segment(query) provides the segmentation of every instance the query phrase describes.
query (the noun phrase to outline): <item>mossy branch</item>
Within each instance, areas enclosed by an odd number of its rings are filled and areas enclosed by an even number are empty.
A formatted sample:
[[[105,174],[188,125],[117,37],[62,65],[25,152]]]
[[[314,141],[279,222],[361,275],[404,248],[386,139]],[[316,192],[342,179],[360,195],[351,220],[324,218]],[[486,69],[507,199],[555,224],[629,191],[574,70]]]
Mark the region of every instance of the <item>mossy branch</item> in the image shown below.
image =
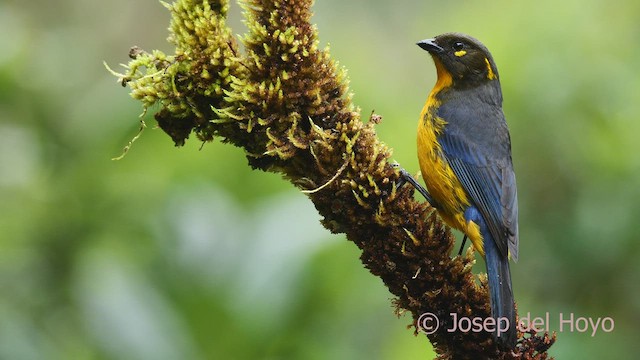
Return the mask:
[[[175,54],[170,56],[158,51],[148,53],[133,47],[125,74],[117,74],[123,86],[129,85],[133,98],[142,101],[145,111],[156,103],[161,106],[155,117],[159,125],[173,140],[177,146],[183,145],[192,132],[202,141],[212,141],[215,137],[245,149],[249,163],[254,168],[280,173],[309,197],[323,218],[322,224],[333,233],[343,233],[362,250],[361,260],[366,268],[379,277],[396,297],[397,314],[410,311],[417,334],[419,315],[429,312],[438,316],[440,329],[428,336],[441,359],[544,359],[556,338],[532,333],[522,337],[513,352],[502,352],[494,343],[490,334],[483,332],[448,332],[452,312],[462,316],[490,316],[486,278],[477,279],[471,272],[475,259],[471,249],[464,256],[450,257],[454,241],[449,229],[443,225],[429,204],[415,202],[410,186],[395,190],[400,174],[391,161],[391,151],[376,138],[375,125],[381,118],[374,114],[365,125],[351,102],[345,74],[332,60],[327,49],[319,49],[316,29],[310,22],[312,0],[245,0],[242,5],[249,31],[241,40],[245,49],[241,51],[225,22],[229,6],[226,0],[209,1],[179,0],[165,5],[172,13],[169,41],[176,46]]]

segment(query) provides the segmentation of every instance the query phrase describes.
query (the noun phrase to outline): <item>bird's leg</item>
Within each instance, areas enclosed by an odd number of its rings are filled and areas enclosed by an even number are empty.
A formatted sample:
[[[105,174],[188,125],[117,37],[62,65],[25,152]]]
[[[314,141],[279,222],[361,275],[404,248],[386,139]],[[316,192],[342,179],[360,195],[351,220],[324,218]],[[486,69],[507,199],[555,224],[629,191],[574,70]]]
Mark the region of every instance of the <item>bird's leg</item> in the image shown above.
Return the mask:
[[[459,256],[461,256],[462,253],[465,245],[466,243],[467,237],[466,233],[463,238],[462,243],[459,250],[458,255]]]
[[[399,169],[400,175],[400,180],[396,185],[396,189],[399,189],[407,183],[410,183],[432,206],[437,208],[437,204],[425,188],[412,176],[408,172],[402,168]],[[399,168],[399,164],[395,163],[394,166]]]
[[[408,172],[402,168],[399,169],[400,175],[400,179],[396,185],[396,189],[399,189],[407,183],[410,183],[433,207],[438,208],[437,203],[433,199],[426,189],[412,176]],[[465,234],[462,241],[458,254],[459,257],[462,253],[467,240],[467,235]],[[395,163],[394,166],[399,168],[399,164]]]
[[[407,183],[410,183],[433,207],[438,208],[438,206],[426,189],[412,176],[404,169],[399,167],[399,164],[395,163],[393,166],[399,168],[400,178],[396,185],[396,189],[399,189]],[[462,253],[467,240],[467,235],[465,234],[462,241],[458,254],[459,257]]]

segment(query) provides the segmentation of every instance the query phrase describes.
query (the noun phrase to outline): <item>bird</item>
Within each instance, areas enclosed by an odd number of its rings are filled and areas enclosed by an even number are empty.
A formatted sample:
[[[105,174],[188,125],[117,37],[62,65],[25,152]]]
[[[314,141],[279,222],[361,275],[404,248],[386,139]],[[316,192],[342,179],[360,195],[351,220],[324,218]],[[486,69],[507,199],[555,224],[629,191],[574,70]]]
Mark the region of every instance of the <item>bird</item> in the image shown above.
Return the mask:
[[[516,182],[511,153],[511,139],[502,106],[503,98],[498,70],[490,52],[480,41],[468,35],[459,33],[445,33],[432,38],[419,41],[417,45],[431,55],[436,69],[437,80],[426,101],[420,115],[417,132],[417,145],[419,165],[426,187],[425,196],[436,209],[440,217],[450,226],[463,232],[466,238],[470,239],[473,247],[484,257],[486,264],[491,310],[491,315],[497,322],[507,320],[508,329],[496,328],[493,332],[494,341],[502,348],[514,348],[517,342],[516,315],[511,279],[509,258],[517,262],[519,241],[518,226],[518,207]]]

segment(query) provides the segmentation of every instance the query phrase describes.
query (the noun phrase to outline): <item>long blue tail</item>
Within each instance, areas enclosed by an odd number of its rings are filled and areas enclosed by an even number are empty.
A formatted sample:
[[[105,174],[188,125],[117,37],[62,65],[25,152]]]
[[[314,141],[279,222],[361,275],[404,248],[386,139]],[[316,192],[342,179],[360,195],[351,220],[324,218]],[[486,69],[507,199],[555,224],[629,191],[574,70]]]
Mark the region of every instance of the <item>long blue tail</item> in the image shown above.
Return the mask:
[[[475,208],[471,207],[465,213],[465,217],[469,216],[466,220],[472,220],[478,224],[483,238],[491,307],[491,316],[496,320],[497,328],[494,333],[494,337],[497,343],[502,347],[511,349],[514,348],[517,340],[516,322],[514,301],[508,256],[501,254],[483,219]],[[508,321],[508,328],[505,329],[506,321]]]
[[[512,348],[515,346],[517,338],[514,301],[508,256],[501,255],[491,235],[483,232],[487,272],[489,287],[492,316],[496,320],[499,325],[508,321],[508,327],[507,331],[498,329],[494,334],[496,341],[501,345],[505,347]]]

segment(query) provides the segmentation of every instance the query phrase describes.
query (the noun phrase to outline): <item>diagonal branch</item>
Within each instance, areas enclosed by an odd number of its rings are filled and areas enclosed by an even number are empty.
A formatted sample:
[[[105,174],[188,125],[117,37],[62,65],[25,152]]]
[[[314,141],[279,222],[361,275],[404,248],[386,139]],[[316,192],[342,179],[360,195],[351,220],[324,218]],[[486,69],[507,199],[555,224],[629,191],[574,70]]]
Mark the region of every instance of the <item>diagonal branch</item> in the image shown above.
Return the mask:
[[[349,98],[345,73],[334,64],[327,49],[319,49],[316,29],[310,22],[312,0],[248,0],[242,3],[249,31],[242,39],[245,49],[242,53],[225,22],[228,5],[226,0],[213,1],[179,0],[165,5],[172,13],[170,41],[176,46],[175,55],[168,56],[158,51],[149,53],[133,48],[126,74],[117,74],[122,84],[130,86],[132,96],[142,102],[145,110],[159,102],[160,110],[154,115],[159,125],[177,144],[182,146],[192,132],[202,141],[211,141],[216,137],[245,149],[249,163],[253,168],[280,173],[308,196],[323,217],[322,224],[333,233],[343,233],[362,250],[361,260],[371,273],[379,277],[396,297],[397,312],[410,311],[417,334],[420,316],[425,313],[435,313],[440,323],[439,329],[428,336],[441,359],[482,358],[515,359],[547,359],[546,351],[556,339],[531,333],[521,339],[514,352],[500,352],[487,332],[447,332],[452,326],[452,315],[486,317],[490,315],[486,279],[481,275],[479,283],[471,271],[475,261],[471,249],[464,256],[450,257],[454,240],[448,228],[444,226],[428,204],[415,202],[411,187],[396,189],[400,174],[390,161],[391,151],[376,138],[375,125],[380,119],[376,114],[365,124]]]

